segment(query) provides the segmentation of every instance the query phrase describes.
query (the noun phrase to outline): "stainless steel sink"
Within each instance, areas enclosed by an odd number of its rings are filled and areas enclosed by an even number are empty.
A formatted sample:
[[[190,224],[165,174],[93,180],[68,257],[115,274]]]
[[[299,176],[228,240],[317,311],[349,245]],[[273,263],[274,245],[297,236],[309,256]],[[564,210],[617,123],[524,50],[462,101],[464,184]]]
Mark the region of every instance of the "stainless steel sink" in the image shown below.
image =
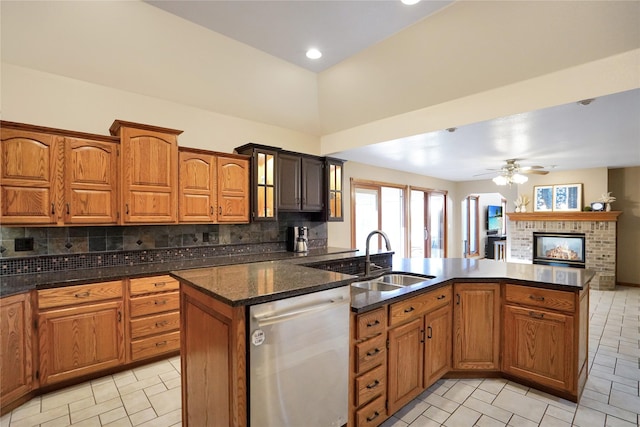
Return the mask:
[[[410,285],[426,281],[427,280],[435,278],[435,276],[421,275],[414,275],[398,273],[389,273],[367,281],[353,282],[352,286],[372,291],[385,292],[394,291]]]
[[[396,273],[389,273],[391,274],[386,274],[374,280],[376,280],[385,283],[389,283],[394,285],[403,286],[407,286],[425,281],[431,279],[435,278],[435,276],[419,276],[406,274]]]
[[[374,291],[385,292],[394,291],[402,288],[402,286],[393,284],[386,283],[378,280],[373,280],[369,281],[356,282],[352,283],[351,286],[368,290],[369,291]]]

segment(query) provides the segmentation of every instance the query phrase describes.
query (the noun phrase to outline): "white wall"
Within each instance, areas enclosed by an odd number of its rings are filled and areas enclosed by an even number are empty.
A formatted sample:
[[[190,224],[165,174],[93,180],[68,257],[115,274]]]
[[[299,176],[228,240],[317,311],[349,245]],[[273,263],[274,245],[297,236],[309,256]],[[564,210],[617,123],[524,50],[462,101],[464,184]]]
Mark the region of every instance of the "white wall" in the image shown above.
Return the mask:
[[[43,126],[108,135],[108,130],[114,119],[119,119],[177,129],[185,131],[179,137],[179,145],[223,152],[232,152],[235,147],[252,142],[318,155],[319,139],[315,136],[280,127],[234,117],[160,99],[8,64],[2,63],[0,92],[2,97],[0,103],[3,120],[19,122]]]

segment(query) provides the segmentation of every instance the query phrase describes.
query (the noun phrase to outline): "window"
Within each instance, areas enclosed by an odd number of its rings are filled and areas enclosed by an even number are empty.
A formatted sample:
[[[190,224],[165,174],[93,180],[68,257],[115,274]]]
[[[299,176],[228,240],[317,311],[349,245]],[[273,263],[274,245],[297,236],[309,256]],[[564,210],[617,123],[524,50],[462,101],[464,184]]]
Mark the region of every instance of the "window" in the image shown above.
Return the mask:
[[[464,257],[470,257],[479,256],[479,196],[468,196],[463,203],[463,227],[465,240],[464,241]]]
[[[354,213],[352,217],[352,245],[358,249],[364,251],[366,247],[366,238],[371,231],[378,229],[384,231],[389,238],[392,250],[399,255],[404,256],[405,239],[404,226],[404,191],[403,187],[373,183],[352,181]],[[377,235],[370,241],[370,249],[384,249],[384,241]]]
[[[410,193],[410,257],[415,258],[442,258],[446,257],[446,238],[445,234],[446,230],[446,192],[432,190],[411,188]]]

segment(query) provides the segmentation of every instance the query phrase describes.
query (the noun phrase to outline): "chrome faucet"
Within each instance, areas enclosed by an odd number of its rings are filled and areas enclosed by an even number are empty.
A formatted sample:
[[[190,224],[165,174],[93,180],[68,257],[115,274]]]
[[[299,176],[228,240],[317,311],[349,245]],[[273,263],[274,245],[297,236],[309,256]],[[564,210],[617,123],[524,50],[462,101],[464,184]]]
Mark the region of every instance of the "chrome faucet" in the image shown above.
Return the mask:
[[[365,269],[365,276],[369,276],[372,265],[370,259],[370,240],[373,235],[378,234],[384,238],[385,242],[387,251],[391,251],[391,246],[390,241],[386,233],[380,230],[375,230],[370,232],[366,239],[366,246]]]

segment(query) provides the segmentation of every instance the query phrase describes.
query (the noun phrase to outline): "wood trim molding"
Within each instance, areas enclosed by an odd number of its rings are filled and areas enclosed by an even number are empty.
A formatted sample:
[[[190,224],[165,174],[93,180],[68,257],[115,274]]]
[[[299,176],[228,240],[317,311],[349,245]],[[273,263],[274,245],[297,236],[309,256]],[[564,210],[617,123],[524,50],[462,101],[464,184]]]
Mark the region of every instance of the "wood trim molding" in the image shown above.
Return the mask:
[[[619,211],[587,212],[534,212],[516,213],[517,212],[506,213],[510,221],[612,221],[616,222],[618,217],[623,212]]]

